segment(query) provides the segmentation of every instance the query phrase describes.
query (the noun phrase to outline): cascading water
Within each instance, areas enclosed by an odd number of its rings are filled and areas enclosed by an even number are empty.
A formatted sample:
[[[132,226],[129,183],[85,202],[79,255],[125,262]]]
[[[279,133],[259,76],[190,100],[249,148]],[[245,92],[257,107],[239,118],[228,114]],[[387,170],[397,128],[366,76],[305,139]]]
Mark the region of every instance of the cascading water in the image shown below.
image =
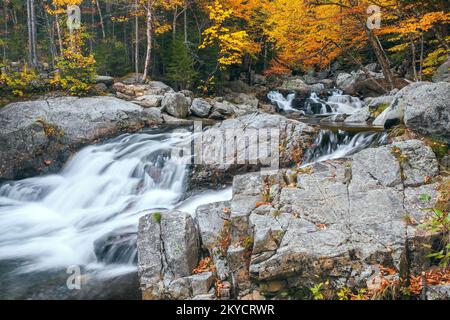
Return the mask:
[[[367,148],[382,145],[387,143],[387,134],[384,132],[362,132],[355,134],[351,134],[347,132],[340,130],[337,133],[330,130],[320,130],[311,148],[306,151],[304,159],[304,163],[308,164],[316,162],[321,162],[334,159],[338,159],[347,157]]]
[[[340,90],[333,90],[330,95],[326,100],[321,98],[314,92],[311,93],[309,97],[305,100],[303,108],[301,110],[295,109],[292,105],[295,98],[295,94],[289,94],[286,99],[279,91],[270,91],[267,98],[273,103],[277,105],[279,109],[285,112],[299,112],[310,115],[352,114],[362,107],[363,103],[358,97],[353,97],[348,95],[344,95]]]
[[[187,166],[179,161],[172,160],[170,156],[173,147],[193,136],[191,132],[179,133],[170,132],[162,133],[143,132],[131,135],[123,135],[104,144],[88,147],[80,151],[66,166],[60,174],[33,178],[5,184],[0,188],[0,283],[3,290],[7,290],[6,283],[18,283],[23,274],[41,273],[51,270],[64,270],[71,265],[78,265],[92,272],[105,269],[112,276],[136,271],[136,234],[139,217],[152,211],[176,208],[193,214],[196,208],[203,204],[231,199],[231,190],[201,193],[183,201],[187,171]]]

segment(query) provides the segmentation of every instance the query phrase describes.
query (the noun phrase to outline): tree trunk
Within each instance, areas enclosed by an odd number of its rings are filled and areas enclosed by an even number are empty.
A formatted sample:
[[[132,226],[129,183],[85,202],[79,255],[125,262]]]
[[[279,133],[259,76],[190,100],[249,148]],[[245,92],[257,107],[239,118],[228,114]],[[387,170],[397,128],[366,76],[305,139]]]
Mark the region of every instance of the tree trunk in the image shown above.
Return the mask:
[[[418,79],[417,75],[417,71],[416,66],[417,66],[416,55],[416,49],[415,44],[413,39],[411,39],[411,45],[412,63],[412,67],[414,80],[416,83]]]
[[[386,55],[377,36],[369,29],[365,26],[366,33],[368,36],[369,42],[373,49],[378,62],[379,63],[388,86],[387,90],[392,90],[394,87],[394,78],[392,73],[390,64],[389,60]]]
[[[138,7],[138,2],[139,1],[135,0],[135,66],[136,80],[139,81],[139,26]]]
[[[56,52],[56,48],[54,40],[54,33],[50,24],[49,18],[47,13],[45,9],[43,9],[43,14],[48,37],[49,45],[49,50],[51,54],[52,60],[51,64],[54,68],[55,62]],[[42,1],[42,8],[44,8],[44,1]]]
[[[103,18],[101,10],[101,7],[98,0],[95,0],[97,7],[98,12],[100,20],[100,23],[102,31],[102,36],[104,40],[106,37],[105,29],[104,25]]]
[[[59,16],[57,13],[55,16],[56,31],[57,29],[58,42],[60,51],[60,55],[62,55],[63,51],[63,46],[61,30],[59,22]]]
[[[144,69],[143,78],[141,79],[141,83],[145,81],[147,77],[151,62],[152,44],[152,18],[153,20],[151,1],[147,1],[147,24],[146,29],[147,45],[145,62]]]
[[[184,14],[184,43],[187,44],[188,42],[188,32],[187,17],[187,13],[188,5],[187,0],[185,1]]]
[[[3,46],[3,61],[6,62],[7,58],[7,54],[6,50],[7,46],[8,34],[9,30],[8,29],[8,6],[6,2],[6,1],[3,2],[4,16],[4,26],[5,38],[5,42]]]
[[[176,39],[176,29],[178,14],[178,6],[176,6],[173,14],[172,27],[172,38],[174,42]]]
[[[36,40],[36,24],[34,8],[34,0],[27,0],[27,18],[28,34],[28,38],[29,64],[34,67],[37,66]]]
[[[423,68],[424,52],[424,36],[422,32],[421,37],[421,50],[420,54],[419,71],[419,80],[422,81],[423,72]]]

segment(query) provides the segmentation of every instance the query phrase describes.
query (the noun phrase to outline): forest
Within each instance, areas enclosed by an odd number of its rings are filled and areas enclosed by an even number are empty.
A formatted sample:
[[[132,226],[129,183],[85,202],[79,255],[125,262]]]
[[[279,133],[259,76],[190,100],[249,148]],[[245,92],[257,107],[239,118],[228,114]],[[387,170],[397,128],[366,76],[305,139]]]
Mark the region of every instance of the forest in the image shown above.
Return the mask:
[[[334,63],[349,67],[375,62],[381,66],[384,76],[382,86],[392,90],[395,84],[394,67],[412,80],[427,80],[446,59],[449,48],[448,24],[450,17],[447,1],[441,0],[233,0],[3,0],[0,9],[1,92],[6,95],[20,96],[40,91],[61,90],[74,95],[87,95],[92,88],[95,74],[119,77],[132,73],[164,81],[178,89],[188,89],[206,95],[215,93],[224,81],[237,79],[243,74],[296,74],[330,69]],[[72,30],[68,27],[69,17],[67,7],[76,4],[80,9],[80,24]]]

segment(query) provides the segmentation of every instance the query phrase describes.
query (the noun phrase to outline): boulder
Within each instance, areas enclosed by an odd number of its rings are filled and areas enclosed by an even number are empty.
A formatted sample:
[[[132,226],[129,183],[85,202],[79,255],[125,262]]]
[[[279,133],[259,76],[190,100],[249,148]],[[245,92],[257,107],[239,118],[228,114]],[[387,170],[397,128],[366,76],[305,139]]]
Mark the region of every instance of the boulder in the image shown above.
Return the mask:
[[[191,172],[191,184],[198,185],[216,187],[224,183],[230,182],[237,173],[259,170],[264,167],[279,166],[286,166],[302,162],[303,151],[310,146],[314,138],[315,129],[305,124],[295,120],[291,120],[279,115],[271,115],[263,113],[250,113],[234,119],[228,119],[205,130],[201,137],[202,164],[194,165]],[[259,147],[275,149],[274,153],[279,151],[279,155],[268,156],[265,150],[255,151],[259,143],[254,141],[260,137]],[[268,141],[268,134],[274,134],[272,140]],[[262,138],[266,137],[266,142]]]
[[[138,256],[138,270],[143,297],[148,300],[163,299],[186,299],[192,297],[192,274],[198,263],[200,246],[198,231],[194,220],[190,214],[177,211],[167,211],[165,212],[153,213],[140,218],[137,244]]]
[[[450,144],[450,82],[444,82],[432,83],[422,82],[412,84],[400,91],[396,97],[396,104],[405,110],[404,120],[407,127],[420,134],[438,139]]]
[[[373,79],[378,81],[382,84],[384,77],[382,73],[378,73],[369,71],[370,77],[365,73],[361,70],[355,72],[349,73],[341,73],[337,75],[336,82],[336,86],[347,94],[355,96],[359,94],[365,96],[378,96],[386,92],[376,84],[374,83]]]
[[[259,85],[263,85],[263,86],[267,84],[267,78],[263,75],[258,74],[254,74],[252,77],[252,80],[253,84]]]
[[[187,118],[189,112],[190,102],[188,98],[181,93],[169,93],[164,96],[161,104],[162,106],[162,110],[171,115],[177,118],[183,119]]]
[[[134,132],[147,125],[156,125],[162,123],[161,113],[156,109],[145,109],[137,105],[112,97],[105,96],[85,98],[67,97],[14,103],[6,106],[0,110],[0,180],[19,179],[40,174],[51,173],[58,171],[70,156],[80,148],[86,145],[118,134],[122,132]]]
[[[207,118],[211,112],[212,106],[209,102],[204,99],[200,98],[195,98],[192,103],[190,107],[190,112],[195,116],[202,118]]]
[[[344,122],[347,123],[351,124],[352,123],[356,123],[365,124],[371,117],[369,107],[365,107],[358,109],[355,113],[346,118]]]
[[[224,100],[221,98],[215,98],[212,103],[213,103],[213,108],[212,113],[210,117],[214,119],[218,119],[219,120],[234,116],[236,114],[236,110],[237,110],[236,106],[229,102]]]
[[[123,82],[118,82],[114,83],[113,88],[119,98],[127,100],[135,100],[139,97],[156,95],[157,96],[162,96],[168,93],[174,93],[173,89],[161,82],[157,81],[151,81],[145,84],[137,83],[128,84]]]
[[[108,87],[112,86],[114,82],[114,78],[109,76],[103,76],[97,75],[95,78],[96,85],[97,84],[103,84],[107,86]]]
[[[436,73],[433,77],[433,82],[450,82],[450,55],[443,64],[438,68]]]
[[[224,99],[236,105],[246,105],[256,109],[258,108],[259,101],[254,95],[242,93],[232,93],[225,96]]]

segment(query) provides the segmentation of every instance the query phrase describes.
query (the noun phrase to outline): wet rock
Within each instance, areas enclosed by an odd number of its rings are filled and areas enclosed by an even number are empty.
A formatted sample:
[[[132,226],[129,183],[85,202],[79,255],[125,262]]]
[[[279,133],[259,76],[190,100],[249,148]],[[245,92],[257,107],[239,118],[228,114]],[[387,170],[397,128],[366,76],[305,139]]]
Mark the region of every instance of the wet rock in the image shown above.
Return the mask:
[[[188,98],[187,98],[181,93],[167,93],[164,97],[161,103],[162,106],[162,110],[171,115],[177,118],[185,119],[188,116],[190,103]]]
[[[382,89],[384,78],[383,74],[369,71],[370,77],[366,73],[361,70],[355,72],[349,73],[341,73],[337,75],[336,82],[336,86],[347,94],[350,95],[355,96],[359,94],[363,96],[379,96],[385,93],[385,89]],[[381,85],[377,85],[374,80],[378,82]]]
[[[128,229],[119,229],[100,238],[94,242],[94,249],[97,261],[109,264],[117,263],[118,264],[126,264],[137,263],[137,254],[136,247],[137,235],[135,230]]]
[[[161,82],[157,81],[151,81],[145,84],[137,83],[130,83],[118,82],[114,83],[113,88],[117,95],[122,98],[126,98],[126,100],[136,100],[136,98],[148,95],[148,96],[155,95],[160,95],[164,96],[167,93],[174,93],[173,89]]]
[[[200,98],[195,98],[192,103],[192,104],[190,108],[190,112],[195,116],[202,118],[207,118],[211,112],[212,106],[209,102],[204,99]]]
[[[71,154],[83,146],[96,141],[107,138],[122,132],[134,132],[147,125],[162,124],[160,110],[145,109],[137,105],[109,96],[84,98],[67,97],[15,103],[6,106],[0,110],[0,179],[18,179],[59,170]]]

